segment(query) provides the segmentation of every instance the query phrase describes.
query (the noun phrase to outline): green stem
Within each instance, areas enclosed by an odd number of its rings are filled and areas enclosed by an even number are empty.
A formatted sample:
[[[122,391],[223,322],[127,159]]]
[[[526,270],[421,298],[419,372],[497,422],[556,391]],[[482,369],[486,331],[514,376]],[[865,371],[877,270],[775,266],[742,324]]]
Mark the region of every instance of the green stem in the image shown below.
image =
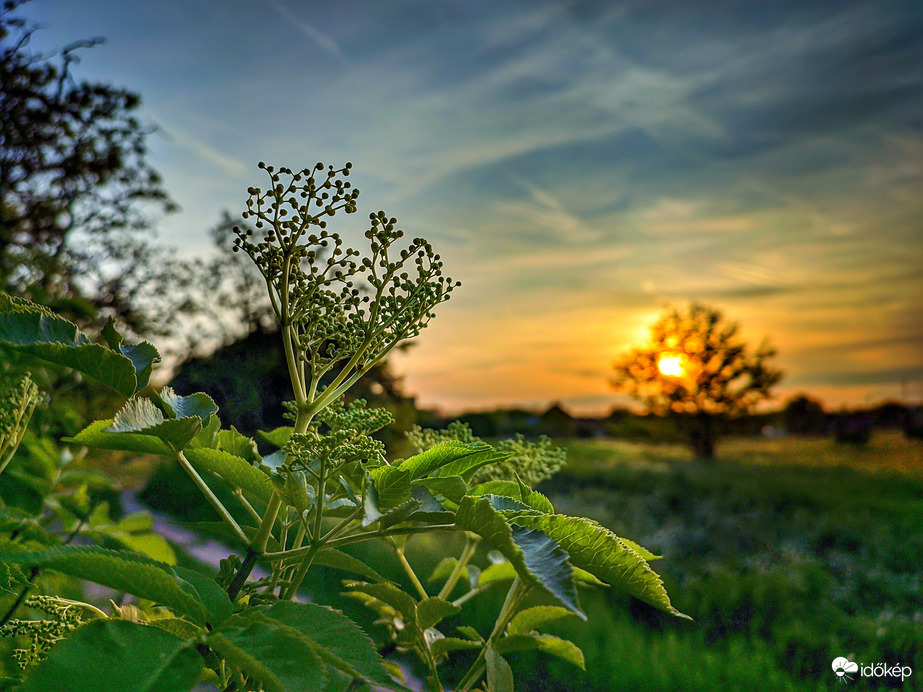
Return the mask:
[[[229,525],[236,535],[244,544],[249,545],[249,539],[227,509],[201,477],[189,461],[185,457],[181,450],[176,457],[181,466],[191,478],[195,484],[224,521]]]
[[[437,596],[443,599],[447,599],[456,585],[461,576],[463,571],[473,556],[480,541],[480,537],[474,537],[469,532],[466,536],[466,544],[454,568]]]
[[[499,613],[498,618],[492,631],[476,659],[456,688],[456,692],[469,692],[479,680],[483,672],[486,652],[503,633],[508,623],[512,618],[519,604],[525,596],[527,589],[522,588],[522,582],[517,575],[512,583]]]
[[[393,538],[389,538],[389,542],[392,546],[402,567],[423,600],[429,598],[429,596],[406,557],[403,548],[397,545]]]

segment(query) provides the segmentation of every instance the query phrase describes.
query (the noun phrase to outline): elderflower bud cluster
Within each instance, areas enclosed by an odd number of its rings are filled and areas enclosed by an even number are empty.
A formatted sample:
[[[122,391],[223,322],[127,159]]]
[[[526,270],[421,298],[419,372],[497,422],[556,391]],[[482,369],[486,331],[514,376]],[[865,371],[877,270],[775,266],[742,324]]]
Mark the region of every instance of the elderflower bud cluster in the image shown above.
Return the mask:
[[[293,433],[283,451],[287,454],[286,466],[294,470],[313,470],[320,462],[335,467],[354,462],[365,462],[382,463],[387,449],[382,442],[371,437],[372,433],[376,432],[394,421],[391,415],[385,408],[368,409],[364,400],[359,399],[348,404],[338,401],[323,410],[305,433]]]
[[[30,639],[28,648],[13,649],[12,656],[19,666],[23,669],[40,662],[45,658],[53,645],[64,638],[83,623],[81,608],[73,602],[50,596],[32,596],[23,603],[27,607],[37,609],[51,616],[54,619],[34,620],[26,620],[14,619],[0,627],[0,638],[21,636]]]
[[[474,476],[475,482],[485,482],[493,480],[512,480],[518,477],[532,488],[556,474],[566,463],[566,453],[562,448],[553,446],[551,439],[546,436],[542,436],[536,440],[527,440],[522,434],[516,434],[514,438],[502,440],[493,445],[498,451],[511,454],[509,458],[504,461],[482,467]],[[417,452],[422,452],[442,442],[454,440],[466,443],[479,442],[480,438],[473,434],[468,424],[456,421],[449,424],[445,430],[423,429],[416,425],[407,434],[408,439]]]
[[[292,329],[300,358],[318,378],[337,364],[347,360],[349,370],[359,370],[385,356],[399,341],[416,336],[433,316],[433,307],[446,300],[458,283],[443,275],[443,262],[426,241],[418,237],[401,249],[394,247],[404,234],[396,226],[397,220],[381,211],[370,215],[370,227],[364,234],[371,248],[364,258],[359,251],[345,246],[340,235],[326,230],[328,218],[341,211],[354,214],[359,191],[344,179],[350,175],[351,163],[339,169],[319,163],[314,168],[295,173],[287,168],[275,169],[260,163],[271,180],[268,190],[251,187],[244,219],[251,220],[255,229],[263,229],[263,239],[254,241],[254,228],[235,228],[235,251],[244,251],[253,259],[268,284],[273,305],[281,327]]]

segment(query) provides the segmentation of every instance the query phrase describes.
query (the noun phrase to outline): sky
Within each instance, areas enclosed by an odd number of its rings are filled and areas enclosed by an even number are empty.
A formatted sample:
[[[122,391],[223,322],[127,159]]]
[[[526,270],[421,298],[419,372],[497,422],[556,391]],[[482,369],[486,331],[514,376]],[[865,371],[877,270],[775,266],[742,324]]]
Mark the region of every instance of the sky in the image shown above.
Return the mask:
[[[41,25],[33,45],[48,50],[82,37],[105,36],[107,43],[84,52],[76,74],[140,92],[144,117],[159,128],[152,140],[152,161],[182,211],[158,220],[159,237],[188,256],[213,252],[208,234],[224,210],[243,211],[247,186],[263,184],[257,161],[295,169],[351,160],[360,213],[343,221],[344,236],[359,239],[368,212],[384,209],[411,235],[429,238],[462,286],[396,366],[420,405],[451,411],[513,405],[541,408],[557,400],[579,413],[598,413],[627,402],[608,385],[613,360],[637,343],[664,307],[698,300],[720,307],[754,344],[769,336],[785,374],[775,403],[805,391],[832,408],[902,397],[923,402],[923,3],[918,0],[711,0],[628,0],[624,2],[448,1],[160,0],[156,2],[33,0],[21,12]]]

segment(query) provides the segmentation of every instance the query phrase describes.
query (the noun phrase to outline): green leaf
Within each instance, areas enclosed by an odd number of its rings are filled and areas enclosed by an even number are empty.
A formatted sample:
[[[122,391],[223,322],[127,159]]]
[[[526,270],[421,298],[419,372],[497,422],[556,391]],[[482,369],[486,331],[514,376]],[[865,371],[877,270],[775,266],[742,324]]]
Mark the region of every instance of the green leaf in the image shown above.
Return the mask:
[[[441,477],[460,476],[468,482],[476,471],[486,465],[508,459],[513,454],[508,452],[500,452],[483,442],[463,443],[455,443],[462,444],[468,448],[469,453],[437,469],[435,475]]]
[[[285,426],[283,427],[278,427],[271,431],[258,431],[257,434],[266,441],[271,444],[280,449],[284,447],[288,442],[294,428],[290,426]]]
[[[410,471],[394,466],[384,466],[371,470],[371,476],[377,493],[378,507],[382,510],[387,510],[398,506],[409,500],[412,494],[411,475]]]
[[[448,557],[441,560],[426,581],[431,582],[444,581],[449,577],[456,567],[458,563],[457,559],[453,557]],[[462,579],[468,581],[467,567],[463,568]]]
[[[510,635],[523,634],[527,634],[541,626],[572,614],[569,610],[556,606],[537,606],[520,611],[516,614],[510,622],[507,630]]]
[[[203,424],[202,418],[195,416],[169,419],[165,419],[162,412],[148,398],[133,398],[127,402],[116,415],[111,426],[101,432],[108,433],[133,433],[159,438],[172,449],[178,451],[182,449],[201,432]]]
[[[493,480],[476,485],[467,492],[471,495],[482,496],[491,494],[508,497],[520,502],[530,508],[543,513],[554,513],[554,509],[550,501],[542,493],[532,490],[520,481]]]
[[[462,476],[454,476],[433,478],[425,478],[413,481],[413,484],[422,486],[427,489],[430,493],[437,497],[441,496],[456,503],[460,502],[467,492],[467,485]]]
[[[411,596],[390,582],[373,584],[362,582],[348,582],[343,586],[352,591],[366,594],[389,606],[400,615],[405,622],[415,624],[417,620],[416,600]]]
[[[125,344],[122,335],[114,328],[114,321],[110,318],[101,332],[111,349],[119,351],[132,362],[136,372],[136,384],[134,394],[140,391],[148,385],[154,365],[160,361],[160,355],[156,348],[148,342],[142,342],[136,345]]]
[[[225,451],[242,458],[251,464],[260,462],[261,458],[258,451],[256,443],[253,439],[244,435],[237,431],[235,427],[231,426],[230,430],[222,430],[217,434],[218,449]]]
[[[209,614],[208,622],[213,625],[218,625],[233,613],[233,605],[227,593],[216,581],[212,576],[187,568],[178,566],[173,568],[177,575],[181,579],[192,588],[199,601],[205,606]]]
[[[491,692],[514,692],[514,683],[512,670],[509,665],[493,647],[489,646],[486,650],[486,674],[488,686]]]
[[[444,599],[436,597],[432,597],[420,601],[417,605],[417,611],[418,623],[421,629],[425,630],[433,627],[445,618],[452,616],[461,611],[461,608]]]
[[[399,690],[405,689],[390,677],[373,641],[357,624],[340,612],[329,607],[308,603],[278,602],[268,606],[262,606],[252,609],[295,630],[313,642],[316,652],[326,665],[372,684]]]
[[[456,628],[463,634],[471,640],[477,642],[484,642],[483,637],[473,627],[467,626],[460,626]]]
[[[239,615],[232,616],[210,635],[207,642],[209,647],[238,670],[258,681],[265,692],[300,692],[323,689],[327,678],[326,667],[318,655],[312,642],[298,632],[268,617],[254,609],[250,609]]]
[[[75,436],[62,438],[65,442],[94,448],[125,451],[174,457],[175,451],[158,437],[137,433],[121,433],[103,432],[112,426],[113,420],[101,420],[90,424]]]
[[[635,542],[623,537],[619,537],[620,541],[637,552],[642,558],[649,562],[653,560],[657,560],[662,559],[662,556],[657,555]]]
[[[240,489],[267,504],[274,490],[271,479],[258,468],[250,464],[245,460],[228,452],[212,449],[196,448],[186,450],[185,455],[188,461],[198,469],[204,469],[220,477],[235,489]]]
[[[460,468],[468,469],[472,458],[481,458],[477,455],[482,455],[493,452],[492,448],[483,443],[465,443],[454,440],[450,440],[438,444],[428,450],[406,459],[400,463],[399,468],[409,473],[414,480],[428,476],[438,469],[454,463],[460,463]],[[446,475],[460,475],[460,472]]]
[[[537,649],[568,661],[578,667],[585,670],[585,663],[583,651],[572,642],[547,634],[518,634],[502,638],[496,644],[497,652],[504,653],[532,649]]]
[[[313,564],[355,573],[371,579],[376,582],[384,582],[389,581],[373,569],[358,559],[344,552],[334,549],[323,549],[314,556]]]
[[[526,583],[541,588],[583,619],[587,619],[578,602],[572,567],[567,555],[556,542],[540,531],[523,531],[521,527],[512,528],[504,516],[493,507],[490,498],[468,496],[461,501],[456,516],[456,525],[460,529],[477,533],[507,558]]]
[[[640,554],[620,540],[618,536],[590,519],[557,515],[523,514],[515,515],[511,518],[517,525],[541,531],[557,541],[570,556],[571,562],[576,566],[586,570],[606,582],[660,609],[679,617],[688,618],[673,607],[660,579]]]
[[[170,387],[165,387],[152,397],[162,405],[169,418],[173,419],[197,417],[202,422],[203,426],[207,424],[210,417],[218,412],[218,407],[210,396],[202,392],[195,393],[187,396],[180,396]]]
[[[137,554],[94,547],[74,546],[63,546],[41,551],[0,553],[0,561],[49,569],[148,599],[191,617],[196,622],[203,623],[209,620],[208,611],[195,588],[179,576],[175,568]]]
[[[468,639],[463,639],[451,637],[445,637],[434,640],[431,646],[431,651],[434,657],[445,655],[451,652],[459,650],[479,650],[484,644]]]
[[[38,665],[22,686],[19,692],[46,692],[65,689],[69,692],[176,692],[194,687],[205,663],[192,643],[176,637],[159,628],[118,620],[96,620],[80,628],[52,648],[45,661]]]

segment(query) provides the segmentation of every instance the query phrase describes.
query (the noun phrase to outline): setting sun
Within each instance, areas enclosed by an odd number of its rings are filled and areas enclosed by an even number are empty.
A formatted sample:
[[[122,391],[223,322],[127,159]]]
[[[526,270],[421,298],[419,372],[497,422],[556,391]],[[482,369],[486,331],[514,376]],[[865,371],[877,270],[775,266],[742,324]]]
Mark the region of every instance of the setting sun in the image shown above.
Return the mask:
[[[685,375],[685,372],[681,356],[661,356],[658,361],[658,369],[663,375],[671,377],[679,377]]]

